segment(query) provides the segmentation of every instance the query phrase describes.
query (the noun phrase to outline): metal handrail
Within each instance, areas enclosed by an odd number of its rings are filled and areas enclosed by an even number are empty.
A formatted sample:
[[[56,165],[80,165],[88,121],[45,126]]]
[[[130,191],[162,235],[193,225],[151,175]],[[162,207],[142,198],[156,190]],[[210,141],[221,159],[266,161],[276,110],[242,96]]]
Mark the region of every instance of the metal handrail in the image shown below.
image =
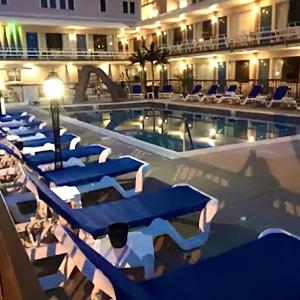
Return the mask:
[[[225,36],[220,36],[215,38],[211,38],[207,40],[200,39],[198,40],[187,41],[174,45],[166,47],[169,51],[170,55],[186,54],[196,52],[205,52],[231,50],[247,47],[265,46],[268,44],[274,45],[275,44],[286,44],[296,42],[300,42],[300,26],[290,26],[284,29],[268,30],[264,30],[262,27],[259,31],[251,32],[232,38]]]
[[[0,59],[44,59],[48,60],[55,59],[69,59],[78,60],[78,59],[82,60],[86,59],[87,60],[102,60],[106,59],[121,60],[127,60],[130,54],[127,52],[121,52],[116,50],[108,51],[95,51],[93,50],[79,51],[76,49],[69,49],[65,50],[57,49],[35,49],[27,48],[29,49],[17,48],[2,48],[0,51]]]

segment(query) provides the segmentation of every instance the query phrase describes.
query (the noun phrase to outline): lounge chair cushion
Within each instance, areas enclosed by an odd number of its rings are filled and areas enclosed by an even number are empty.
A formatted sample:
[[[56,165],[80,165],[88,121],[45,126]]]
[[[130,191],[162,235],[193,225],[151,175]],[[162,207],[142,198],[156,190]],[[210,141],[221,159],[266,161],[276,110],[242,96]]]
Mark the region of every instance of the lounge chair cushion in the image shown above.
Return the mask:
[[[132,94],[141,94],[142,92],[142,90],[141,85],[132,85]]]
[[[156,278],[142,282],[134,282],[126,278],[121,271],[114,267],[94,250],[65,227],[66,233],[89,260],[89,264],[85,265],[82,271],[92,282],[94,270],[91,265],[100,270],[108,277],[114,287],[117,299],[128,300],[180,300],[184,299],[193,300],[241,300],[264,300],[268,299],[277,300],[296,300],[300,298],[300,286],[299,282],[300,272],[300,241],[287,235],[281,234],[273,234],[246,244],[220,255],[177,270]],[[74,247],[72,252],[76,254]]]
[[[106,233],[108,226],[115,223],[122,222],[127,223],[130,228],[149,225],[156,218],[168,219],[169,220],[187,214],[202,210],[211,198],[192,188],[186,185],[163,189],[153,192],[143,193],[137,196],[108,203],[103,203],[78,209],[72,209],[42,182],[32,175],[28,174],[29,178],[37,187],[41,199],[75,228],[80,228],[86,231],[96,238]]]
[[[213,95],[217,94],[218,89],[218,85],[212,85],[209,89],[207,93],[207,95]]]
[[[23,121],[21,122],[27,121],[31,118],[33,117],[31,115],[27,115],[23,116],[19,115],[20,116],[16,115],[18,116],[10,116],[0,117],[0,122],[4,122],[3,123],[7,122],[18,121]]]
[[[288,91],[288,86],[279,86],[276,90],[273,96],[273,100],[282,100],[286,95]]]
[[[168,84],[164,85],[163,84],[162,93],[172,93],[172,86]]]
[[[73,150],[62,150],[62,161],[65,161],[73,157],[78,158],[88,157],[91,156],[96,155],[100,155],[102,151],[107,149],[98,145],[94,145],[96,146],[82,146],[77,148]],[[31,166],[36,169],[39,165],[53,163],[55,160],[55,155],[54,151],[44,151],[42,152],[37,153],[34,155],[25,155],[24,158],[27,163]]]
[[[114,177],[128,173],[135,172],[144,164],[129,157],[124,157],[124,158],[108,160],[104,163],[93,162],[87,164],[83,167],[75,166],[67,168],[45,172],[41,172],[45,179],[56,184],[58,186],[75,186],[92,183],[101,180],[105,176]]]
[[[255,98],[260,94],[261,94],[263,90],[263,86],[259,85],[254,85],[256,86],[253,86],[248,96],[248,98]]]
[[[39,139],[29,140],[28,140],[21,142],[23,143],[23,147],[37,147],[42,146],[48,143],[54,143],[54,137],[52,136],[44,138]],[[61,144],[66,144],[72,141],[76,136],[72,134],[68,134],[68,133],[61,136],[60,135],[60,140]]]
[[[44,124],[44,121],[38,120],[33,120],[32,122],[21,124],[12,124],[14,123],[2,125],[2,127],[6,127],[12,130],[19,129],[21,127],[26,127],[30,128],[39,127],[43,122]]]

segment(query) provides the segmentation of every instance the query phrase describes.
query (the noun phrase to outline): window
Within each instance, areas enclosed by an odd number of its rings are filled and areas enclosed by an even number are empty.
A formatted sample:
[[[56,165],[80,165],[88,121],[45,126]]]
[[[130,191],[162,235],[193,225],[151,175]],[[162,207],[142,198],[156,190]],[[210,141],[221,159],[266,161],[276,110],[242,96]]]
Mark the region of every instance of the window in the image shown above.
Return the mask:
[[[1,5],[7,5],[7,0],[1,0],[0,4],[1,2]]]
[[[41,7],[43,8],[47,8],[56,9],[58,8],[64,10],[68,9],[70,10],[74,10],[74,0],[41,0]],[[0,1],[4,1],[2,0],[0,0]],[[6,1],[8,0],[4,0]]]
[[[106,0],[100,0],[100,11],[102,12],[106,12]]]
[[[130,2],[130,14],[135,14],[135,2]]]
[[[46,33],[46,41],[47,49],[50,50],[61,50],[63,49],[62,34],[58,33]]]
[[[65,10],[66,8],[66,0],[60,0],[60,9],[61,9]]]
[[[44,8],[48,8],[48,1],[46,0],[41,0],[41,7]]]
[[[56,0],[50,0],[50,8],[51,8],[55,9],[56,7]]]
[[[7,70],[7,75],[8,81],[21,81],[21,70],[19,69],[14,68],[12,69]]]
[[[123,13],[128,14],[128,2],[127,1],[123,1]]]
[[[74,10],[74,0],[68,0],[68,6],[69,10]]]

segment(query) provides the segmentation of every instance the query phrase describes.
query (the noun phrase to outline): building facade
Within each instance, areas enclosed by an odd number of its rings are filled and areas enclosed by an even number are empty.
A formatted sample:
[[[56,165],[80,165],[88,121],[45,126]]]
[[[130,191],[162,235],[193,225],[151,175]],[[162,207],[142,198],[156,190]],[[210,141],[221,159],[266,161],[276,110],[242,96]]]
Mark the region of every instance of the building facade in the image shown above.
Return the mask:
[[[0,77],[13,86],[16,81],[19,86],[28,85],[39,85],[52,69],[58,72],[67,84],[75,84],[78,79],[78,72],[84,63],[99,66],[116,81],[122,80],[125,74],[130,80],[141,73],[139,66],[129,66],[128,56],[144,43],[149,46],[151,42],[168,49],[170,65],[156,67],[155,77],[158,81],[162,78],[174,79],[186,72],[190,73],[194,79],[209,85],[213,80],[224,86],[229,81],[237,81],[249,86],[255,81],[260,81],[265,85],[271,85],[275,83],[286,82],[293,86],[293,93],[299,93],[298,89],[300,61],[300,14],[300,1],[296,0],[174,0],[134,0],[126,1],[90,0],[88,4],[82,0],[28,0],[24,1],[12,0],[0,0],[0,16],[1,20],[0,33],[0,62],[1,66]],[[151,80],[150,68],[146,67],[147,78]]]

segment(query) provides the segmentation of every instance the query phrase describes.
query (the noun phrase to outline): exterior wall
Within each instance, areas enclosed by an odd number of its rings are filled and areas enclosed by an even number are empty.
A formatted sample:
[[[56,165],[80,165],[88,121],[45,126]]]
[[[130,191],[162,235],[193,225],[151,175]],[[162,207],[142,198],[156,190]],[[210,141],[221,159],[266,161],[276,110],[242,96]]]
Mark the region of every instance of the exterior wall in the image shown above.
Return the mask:
[[[130,24],[135,24],[140,18],[140,0],[130,0],[136,2],[136,14],[124,14],[123,11],[122,0],[106,0],[106,12],[100,12],[100,7],[99,0],[89,0],[88,2],[79,0],[75,0],[75,10],[66,10],[46,8],[41,8],[40,4],[40,0],[28,0],[24,1],[16,0],[8,0],[8,6],[1,6],[0,16],[5,17],[12,17],[15,21],[34,18],[38,17],[37,22],[44,19],[50,19],[63,20],[67,23],[75,21],[80,21],[99,22],[103,21],[108,22],[114,22]],[[59,1],[57,1],[57,7],[59,7]]]

